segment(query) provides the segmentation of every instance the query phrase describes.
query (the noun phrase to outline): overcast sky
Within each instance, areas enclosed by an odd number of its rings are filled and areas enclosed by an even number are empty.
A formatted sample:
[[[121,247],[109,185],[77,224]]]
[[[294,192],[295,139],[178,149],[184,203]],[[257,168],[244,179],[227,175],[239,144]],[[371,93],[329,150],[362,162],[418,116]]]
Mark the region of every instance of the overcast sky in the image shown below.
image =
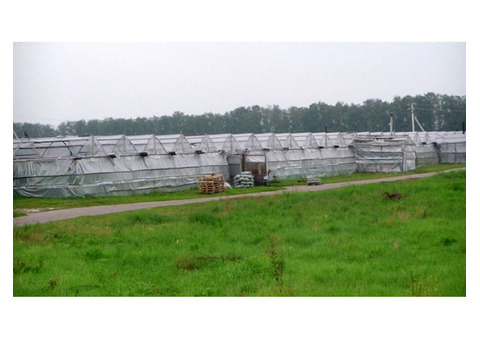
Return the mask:
[[[224,113],[240,106],[259,106],[278,105],[282,108],[304,106],[321,101],[332,105],[339,101],[359,104],[368,99],[375,98],[390,101],[396,96],[424,94],[430,92],[453,95],[466,95],[466,56],[465,43],[356,43],[13,43],[13,92],[14,96],[13,117],[14,122],[45,123],[55,125],[68,120],[115,118],[130,118],[169,115],[176,111],[197,115],[209,112]]]

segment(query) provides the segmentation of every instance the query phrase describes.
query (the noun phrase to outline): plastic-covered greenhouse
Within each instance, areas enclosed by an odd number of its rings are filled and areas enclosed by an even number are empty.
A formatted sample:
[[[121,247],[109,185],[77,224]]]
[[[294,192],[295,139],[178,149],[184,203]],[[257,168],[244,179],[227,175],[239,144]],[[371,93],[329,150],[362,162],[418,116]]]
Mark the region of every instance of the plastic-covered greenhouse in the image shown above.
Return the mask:
[[[466,163],[466,135],[461,132],[444,132],[378,133],[300,133],[226,134],[195,136],[171,135],[58,137],[54,138],[26,138],[13,140],[13,194],[32,197],[65,197],[93,195],[122,195],[134,193],[147,193],[153,191],[177,191],[195,186],[199,178],[211,173],[222,174],[228,182],[242,171],[251,171],[257,184],[261,184],[267,174],[272,178],[280,179],[300,177],[325,176],[358,172],[398,172],[411,170],[423,165],[441,163]]]

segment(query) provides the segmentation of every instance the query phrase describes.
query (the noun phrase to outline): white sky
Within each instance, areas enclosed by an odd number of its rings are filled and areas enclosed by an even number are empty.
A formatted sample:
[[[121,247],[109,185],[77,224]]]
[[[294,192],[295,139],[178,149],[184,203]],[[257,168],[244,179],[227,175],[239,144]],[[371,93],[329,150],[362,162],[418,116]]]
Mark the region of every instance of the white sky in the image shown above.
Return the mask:
[[[337,101],[359,104],[368,99],[375,98],[390,101],[396,96],[423,94],[430,92],[453,95],[466,95],[466,54],[465,43],[15,43],[13,47],[13,117],[16,122],[46,123],[56,125],[66,120],[145,117],[169,115],[176,111],[197,115],[207,112],[224,113],[240,106],[258,105],[262,106],[275,105],[285,108],[292,106],[305,106],[320,101],[335,105]]]

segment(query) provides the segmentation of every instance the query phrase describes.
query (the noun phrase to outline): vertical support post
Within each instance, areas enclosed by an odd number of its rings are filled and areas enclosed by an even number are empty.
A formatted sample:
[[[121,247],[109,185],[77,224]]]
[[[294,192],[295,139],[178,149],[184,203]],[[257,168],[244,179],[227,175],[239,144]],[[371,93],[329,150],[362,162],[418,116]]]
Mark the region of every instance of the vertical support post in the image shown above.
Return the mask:
[[[328,143],[327,128],[326,124],[324,128],[325,134],[325,147],[327,147]]]
[[[412,132],[415,132],[415,125],[414,110],[413,102],[411,102],[411,107],[410,105],[411,112],[412,128]]]
[[[390,136],[393,136],[393,113],[390,113],[390,124],[389,122],[390,128]]]
[[[93,156],[95,156],[94,139],[94,137],[92,134],[89,138],[90,142],[90,154]]]

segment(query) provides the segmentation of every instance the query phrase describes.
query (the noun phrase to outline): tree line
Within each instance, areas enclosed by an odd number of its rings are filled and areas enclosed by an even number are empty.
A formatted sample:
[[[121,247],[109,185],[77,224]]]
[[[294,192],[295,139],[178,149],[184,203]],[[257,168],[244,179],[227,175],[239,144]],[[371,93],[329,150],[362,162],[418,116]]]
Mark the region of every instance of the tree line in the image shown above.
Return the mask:
[[[377,99],[369,99],[360,104],[346,104],[341,101],[332,106],[322,102],[314,103],[306,107],[291,107],[285,110],[276,105],[265,107],[258,106],[240,107],[223,114],[215,113],[206,113],[202,115],[188,115],[178,111],[168,116],[141,117],[128,119],[116,118],[71,121],[63,122],[56,127],[49,125],[13,122],[13,128],[19,138],[25,136],[32,137],[47,137],[73,135],[112,135],[116,134],[131,135],[154,134],[159,135],[174,134],[195,135],[229,133],[257,133],[272,132],[276,133],[315,132],[325,131],[334,132],[389,131],[389,115],[393,113],[394,131],[411,131],[411,111],[413,102],[413,110],[418,120],[426,131],[459,131],[466,121],[466,96],[456,96],[428,93],[424,95],[395,97],[391,103]]]

